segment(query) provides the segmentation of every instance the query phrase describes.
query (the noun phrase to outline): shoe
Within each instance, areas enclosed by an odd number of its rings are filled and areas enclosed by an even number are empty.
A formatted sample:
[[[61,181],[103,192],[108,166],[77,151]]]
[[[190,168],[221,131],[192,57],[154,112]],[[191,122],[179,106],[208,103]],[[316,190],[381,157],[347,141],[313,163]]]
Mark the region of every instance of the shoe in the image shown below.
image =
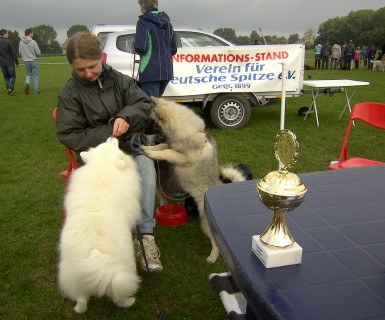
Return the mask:
[[[10,96],[14,96],[14,91],[10,90],[12,91],[8,92],[9,97]]]
[[[148,265],[148,270],[146,264],[144,257],[142,253],[142,249],[139,240],[135,239],[135,248],[137,257],[140,263],[141,267],[144,271],[157,272],[162,271],[163,269],[160,259],[160,252],[155,242],[154,236],[150,235],[143,235],[142,237],[143,245]]]
[[[24,91],[27,96],[29,93],[29,84],[25,84],[25,86]]]
[[[10,89],[7,89],[7,94],[10,95],[14,92]]]

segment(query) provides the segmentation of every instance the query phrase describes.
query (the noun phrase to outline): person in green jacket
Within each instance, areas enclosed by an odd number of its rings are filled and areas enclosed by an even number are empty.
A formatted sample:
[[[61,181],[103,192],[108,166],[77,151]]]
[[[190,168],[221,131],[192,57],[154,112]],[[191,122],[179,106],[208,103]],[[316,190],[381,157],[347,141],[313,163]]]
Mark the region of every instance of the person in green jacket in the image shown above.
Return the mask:
[[[102,61],[102,52],[99,39],[94,35],[87,32],[78,32],[69,39],[67,47],[67,60],[73,69],[72,76],[58,95],[58,102],[56,123],[57,135],[59,141],[74,151],[77,156],[77,161],[82,164],[79,153],[106,141],[108,137],[113,136],[118,138],[120,148],[125,152],[134,156],[142,181],[142,197],[141,201],[142,217],[139,227],[143,237],[143,242],[147,259],[149,271],[162,271],[163,267],[159,258],[160,254],[153,235],[154,221],[153,217],[155,201],[156,175],[153,161],[141,153],[139,146],[146,143],[146,137],[143,130],[151,124],[150,111],[153,106],[149,98],[135,83],[133,79],[113,69]],[[139,243],[136,240],[137,254],[140,259],[142,269],[147,269]]]

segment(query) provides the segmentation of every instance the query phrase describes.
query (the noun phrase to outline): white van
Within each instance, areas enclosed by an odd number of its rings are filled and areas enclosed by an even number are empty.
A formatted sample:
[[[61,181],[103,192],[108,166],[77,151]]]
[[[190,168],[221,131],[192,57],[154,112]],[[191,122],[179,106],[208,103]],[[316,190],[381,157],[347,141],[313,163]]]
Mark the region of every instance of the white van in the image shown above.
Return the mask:
[[[259,45],[237,46],[218,36],[201,30],[175,27],[179,52],[173,57],[174,75],[162,97],[181,103],[199,105],[209,116],[213,125],[218,128],[225,129],[239,129],[245,127],[250,119],[252,106],[264,106],[270,98],[280,98],[282,88],[282,66],[284,62],[287,67],[286,96],[291,97],[301,95],[303,88],[305,46],[301,44],[285,45]],[[111,31],[115,31],[117,27],[125,27],[125,31],[109,33],[102,44],[105,62],[117,70],[136,79],[137,77],[139,58],[134,52],[135,26],[109,26]],[[107,29],[98,32],[108,33]]]
[[[102,46],[109,33],[116,32],[124,31],[130,29],[134,29],[137,27],[134,25],[113,25],[99,24],[94,26],[93,25],[91,33],[97,36],[98,36],[101,41]]]

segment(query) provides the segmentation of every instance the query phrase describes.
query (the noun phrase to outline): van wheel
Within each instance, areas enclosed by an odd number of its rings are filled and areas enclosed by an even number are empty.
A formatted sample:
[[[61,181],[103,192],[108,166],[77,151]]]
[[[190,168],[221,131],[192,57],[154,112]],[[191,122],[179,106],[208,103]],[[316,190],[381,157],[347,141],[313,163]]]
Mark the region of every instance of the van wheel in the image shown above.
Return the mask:
[[[239,94],[225,94],[217,97],[212,103],[210,110],[210,118],[213,124],[216,128],[223,129],[228,129],[233,130],[240,129],[246,126],[250,120],[251,114],[251,107],[249,102],[243,95]]]

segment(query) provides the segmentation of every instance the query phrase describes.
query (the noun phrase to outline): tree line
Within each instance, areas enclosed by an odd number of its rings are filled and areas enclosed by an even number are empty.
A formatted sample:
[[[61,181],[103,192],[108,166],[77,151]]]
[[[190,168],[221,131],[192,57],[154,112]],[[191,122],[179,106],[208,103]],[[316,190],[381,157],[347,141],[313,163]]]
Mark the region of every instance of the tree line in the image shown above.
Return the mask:
[[[231,28],[217,28],[214,33],[237,45],[264,44],[288,44],[301,42],[304,43],[307,49],[313,48],[317,42],[323,43],[327,41],[330,43],[340,42],[341,43],[353,40],[356,46],[361,46],[374,45],[378,47],[385,45],[385,7],[376,10],[366,9],[355,11],[351,11],[347,16],[331,18],[324,22],[320,25],[317,32],[311,28],[305,31],[302,37],[296,33],[292,34],[287,38],[282,36],[270,35],[263,36],[261,31],[253,30],[249,36],[237,36],[235,30]],[[56,54],[62,54],[66,44],[60,44],[56,39],[58,34],[53,27],[45,24],[33,27],[34,37],[43,55]],[[18,47],[22,36],[16,31],[9,30],[9,39],[12,40],[17,53]],[[68,38],[78,31],[89,31],[86,25],[74,24],[67,31]]]
[[[34,34],[33,38],[37,43],[41,51],[42,55],[47,55],[62,54],[65,44],[61,44],[56,40],[57,36],[56,30],[51,26],[43,24],[32,27]],[[9,30],[9,40],[11,40],[15,48],[16,52],[18,52],[19,43],[24,35],[19,35],[18,31],[13,31]],[[75,33],[81,31],[89,31],[86,25],[75,24],[70,27],[67,31],[67,38],[71,37]]]
[[[327,41],[332,44],[338,42],[342,43],[351,40],[358,46],[372,45],[381,46],[385,43],[385,7],[376,10],[366,9],[355,11],[351,11],[347,16],[331,18],[321,24],[316,34],[315,29],[309,29],[305,31],[302,37],[297,33],[291,34],[288,38],[273,36],[263,36],[262,33],[255,30],[251,32],[250,36],[237,36],[235,30],[230,28],[220,28],[215,30],[214,33],[237,45],[262,44],[277,44],[287,44],[303,42],[307,49],[314,47],[316,43],[323,43]]]

